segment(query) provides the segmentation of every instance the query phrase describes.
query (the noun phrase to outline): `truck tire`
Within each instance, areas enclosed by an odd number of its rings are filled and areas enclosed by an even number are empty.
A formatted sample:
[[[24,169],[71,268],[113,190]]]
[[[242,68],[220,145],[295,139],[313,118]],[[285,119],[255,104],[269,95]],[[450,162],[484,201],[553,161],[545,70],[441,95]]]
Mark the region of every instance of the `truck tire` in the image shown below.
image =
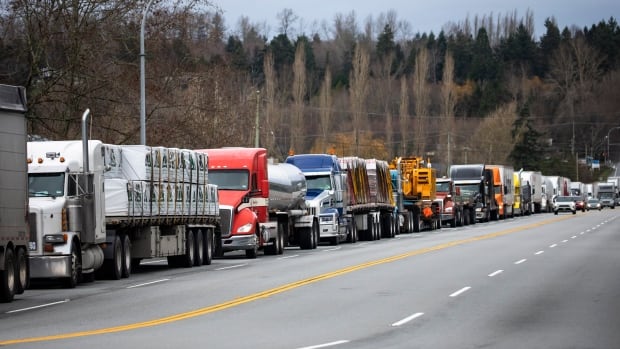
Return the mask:
[[[313,236],[314,234],[312,228],[304,227],[306,228],[298,228],[297,231],[298,237],[298,241],[300,248],[300,249],[305,250],[314,248],[313,247]]]
[[[190,230],[186,230],[185,249],[185,254],[178,257],[181,261],[180,266],[187,268],[191,268],[194,264],[195,258],[195,241],[193,232]]]
[[[77,242],[73,241],[71,244],[71,275],[63,280],[64,288],[75,288],[79,282],[81,278],[81,253],[78,246]]]
[[[247,249],[245,250],[245,254],[246,258],[251,259],[256,259],[258,254],[258,249],[259,247],[258,242],[253,248]],[[256,240],[258,241],[261,239],[257,235]],[[258,227],[257,230],[258,232]]]
[[[212,229],[208,229],[205,231],[204,240],[204,255],[203,264],[206,265],[211,265],[214,254],[215,249],[214,242],[214,233]]]
[[[204,238],[203,231],[199,229],[198,229],[193,232],[194,234],[195,244],[194,242],[195,251],[194,266],[199,266],[203,265],[204,259]]]
[[[315,219],[313,222],[312,229],[313,234],[312,235],[312,249],[316,249],[318,246],[320,239],[320,228],[318,223]]]
[[[121,237],[122,245],[122,258],[123,262],[121,272],[121,278],[127,278],[131,275],[132,267],[131,243],[128,235],[124,233]]]
[[[347,242],[352,243],[356,243],[358,239],[357,232],[357,228],[355,223],[352,219],[348,224],[347,229]]]
[[[278,229],[276,233],[276,237],[273,239],[272,244],[264,247],[264,253],[267,255],[277,255],[278,253],[280,241],[281,234],[282,232]],[[276,227],[279,228],[279,227],[280,226]]]
[[[416,233],[420,232],[421,230],[421,222],[419,214],[418,214],[414,212],[413,217],[413,232]]]
[[[2,271],[0,271],[0,302],[6,303],[11,302],[14,298],[15,293],[16,289],[15,282],[16,284],[15,269],[16,271],[14,254],[12,248],[7,248],[4,252],[4,266],[6,268]]]
[[[115,234],[112,246],[112,258],[104,260],[104,263],[102,269],[103,277],[114,280],[118,280],[122,277],[123,261],[122,246],[122,242],[119,236]]]
[[[25,249],[21,248],[17,248],[15,269],[16,281],[15,294],[23,294],[24,290],[28,288],[29,281],[28,258]]]

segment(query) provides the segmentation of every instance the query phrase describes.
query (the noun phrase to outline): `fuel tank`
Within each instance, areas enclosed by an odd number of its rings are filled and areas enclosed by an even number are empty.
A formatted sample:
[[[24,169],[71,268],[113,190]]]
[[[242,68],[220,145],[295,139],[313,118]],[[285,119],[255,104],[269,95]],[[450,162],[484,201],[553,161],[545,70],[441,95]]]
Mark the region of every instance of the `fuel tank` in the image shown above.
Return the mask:
[[[281,163],[277,164],[268,164],[269,197],[269,211],[286,211],[296,209],[303,208],[305,204],[305,198],[307,187],[305,176],[300,169],[293,165],[286,163]]]

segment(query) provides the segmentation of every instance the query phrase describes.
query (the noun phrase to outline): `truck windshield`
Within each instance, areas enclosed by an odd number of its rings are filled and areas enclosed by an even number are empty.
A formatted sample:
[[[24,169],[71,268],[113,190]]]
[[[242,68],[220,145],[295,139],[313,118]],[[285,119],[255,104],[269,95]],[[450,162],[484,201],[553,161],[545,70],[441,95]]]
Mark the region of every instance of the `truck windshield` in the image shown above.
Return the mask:
[[[249,181],[249,175],[248,171],[244,170],[209,170],[208,175],[208,179],[210,184],[214,184],[218,186],[218,189],[227,190],[247,190]]]
[[[461,195],[466,197],[470,196],[474,196],[479,193],[479,185],[477,184],[469,184],[467,185],[459,185]]]
[[[450,183],[448,182],[437,182],[436,185],[436,192],[449,192],[450,188]]]
[[[307,187],[308,191],[313,190],[330,190],[332,189],[331,180],[329,175],[325,175],[323,176],[306,176]]]
[[[64,196],[65,173],[31,173],[28,175],[29,197],[55,197]]]

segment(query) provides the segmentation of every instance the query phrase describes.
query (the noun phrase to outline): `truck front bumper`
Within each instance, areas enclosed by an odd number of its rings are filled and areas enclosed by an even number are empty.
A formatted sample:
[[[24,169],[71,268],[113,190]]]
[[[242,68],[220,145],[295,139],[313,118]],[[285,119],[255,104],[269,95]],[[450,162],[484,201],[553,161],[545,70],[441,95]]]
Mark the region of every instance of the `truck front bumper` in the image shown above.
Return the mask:
[[[330,224],[320,224],[320,238],[330,238],[335,237],[340,235],[340,230],[338,225],[333,224],[329,223]]]
[[[71,255],[60,255],[56,256],[29,256],[30,270],[30,278],[55,278],[70,277],[72,266]]]
[[[254,233],[250,235],[245,235],[233,236],[222,238],[222,247],[224,252],[229,251],[242,250],[246,250],[255,248],[258,243],[257,237]]]

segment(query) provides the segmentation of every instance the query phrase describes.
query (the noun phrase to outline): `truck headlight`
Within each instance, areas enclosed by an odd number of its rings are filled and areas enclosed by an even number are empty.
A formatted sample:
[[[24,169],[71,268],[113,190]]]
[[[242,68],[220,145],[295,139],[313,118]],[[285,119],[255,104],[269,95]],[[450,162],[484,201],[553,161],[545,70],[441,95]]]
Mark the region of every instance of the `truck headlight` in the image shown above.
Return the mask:
[[[44,242],[46,243],[53,244],[57,244],[66,243],[68,238],[67,234],[53,234],[49,235],[45,235],[44,238]]]
[[[247,223],[237,229],[237,233],[248,233],[252,230],[253,224],[251,223]]]

